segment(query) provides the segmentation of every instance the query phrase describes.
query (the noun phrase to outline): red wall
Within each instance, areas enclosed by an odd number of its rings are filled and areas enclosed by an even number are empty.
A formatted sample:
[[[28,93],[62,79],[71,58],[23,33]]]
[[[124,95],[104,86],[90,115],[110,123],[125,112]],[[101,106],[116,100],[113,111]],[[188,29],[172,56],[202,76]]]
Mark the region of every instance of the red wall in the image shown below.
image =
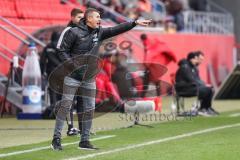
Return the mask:
[[[233,54],[232,54],[235,42],[234,38],[233,36],[211,35],[207,35],[185,34],[161,34],[157,32],[148,32],[148,37],[152,39],[156,38],[166,43],[171,50],[176,54],[178,60],[184,57],[186,57],[187,53],[191,51],[200,50],[204,52],[206,59],[204,63],[200,67],[200,73],[203,80],[209,83],[207,67],[207,64],[211,63],[214,67],[214,71],[216,76],[218,77],[218,70],[221,65],[226,65],[229,72],[233,67]],[[133,46],[135,58],[141,62],[143,59],[143,47],[140,41],[139,36],[144,32],[134,31],[128,32],[131,34],[125,34],[122,36],[118,36],[118,41],[125,40],[129,40],[135,42]],[[167,66],[168,70],[167,74],[161,78],[164,80],[170,82],[170,74],[175,72],[177,68],[176,64],[172,62]],[[6,74],[9,66],[4,59],[0,58],[0,73]],[[138,45],[136,45],[136,40],[137,42]],[[5,37],[0,37],[3,38]]]
[[[212,35],[207,35],[185,34],[160,34],[156,32],[148,32],[148,37],[152,39],[156,38],[163,42],[165,42],[168,46],[175,54],[177,56],[177,60],[179,60],[186,56],[190,51],[194,51],[199,50],[203,51],[205,55],[205,61],[200,67],[200,75],[203,80],[210,83],[208,76],[207,64],[212,64],[214,68],[214,73],[217,78],[218,76],[218,70],[221,65],[225,65],[230,72],[233,67],[233,50],[235,43],[234,36]],[[178,66],[172,62],[167,66],[168,70],[167,74],[161,79],[168,81],[170,81],[170,74],[175,72]],[[141,61],[143,60],[143,45],[141,49],[134,44],[134,53],[136,58]],[[131,33],[133,37],[139,39],[139,37],[143,32],[133,31]],[[121,36],[119,39],[123,39]],[[131,37],[129,40],[133,40]]]
[[[7,47],[15,52],[17,52],[18,48],[21,43],[20,40],[16,39],[15,37],[4,31],[0,29],[0,43],[1,43]],[[10,69],[10,62],[6,60],[0,56],[0,73],[6,75],[8,72],[9,67]],[[23,30],[31,34],[32,32],[36,30],[36,28],[36,27],[28,27],[28,28],[24,26],[20,26]],[[5,49],[0,48],[0,52],[5,54],[6,55],[10,58],[12,59],[13,55],[4,50]],[[21,38],[25,39],[25,36],[21,34],[17,32],[14,30],[15,33],[18,33],[18,34]],[[12,28],[8,26],[4,26],[7,27],[5,28],[12,29]],[[37,28],[38,30],[40,27]]]

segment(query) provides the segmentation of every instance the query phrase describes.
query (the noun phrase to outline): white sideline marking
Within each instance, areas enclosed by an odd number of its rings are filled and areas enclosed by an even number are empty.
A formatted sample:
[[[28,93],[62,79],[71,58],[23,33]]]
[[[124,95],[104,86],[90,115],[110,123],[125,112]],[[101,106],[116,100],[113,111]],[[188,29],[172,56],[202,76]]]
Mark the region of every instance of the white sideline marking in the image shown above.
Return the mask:
[[[235,113],[233,114],[232,114],[228,117],[236,117],[240,116],[240,113]]]
[[[2,154],[0,154],[0,158],[2,157],[6,157],[10,156],[15,155],[26,153],[37,151],[48,149],[50,149],[50,145],[48,146],[36,148],[25,150],[13,152]],[[107,135],[109,136],[104,136],[96,138],[91,139],[91,141],[94,141],[106,139],[111,138],[116,136],[114,135]],[[66,146],[76,144],[80,142],[72,142],[70,143],[66,143],[62,144],[62,146]]]
[[[177,136],[169,137],[152,141],[147,142],[133,145],[130,145],[122,148],[118,148],[111,150],[97,153],[85,155],[86,156],[82,156],[66,159],[67,160],[79,160],[83,159],[92,158],[99,156],[105,155],[128,150],[133,149],[139,148],[145,146],[156,144],[169,141],[180,139],[193,136],[196,135],[202,134],[224,129],[235,127],[239,127],[240,125],[240,123],[237,123],[237,124],[221,126],[219,127],[211,128],[198,131],[182,134]]]

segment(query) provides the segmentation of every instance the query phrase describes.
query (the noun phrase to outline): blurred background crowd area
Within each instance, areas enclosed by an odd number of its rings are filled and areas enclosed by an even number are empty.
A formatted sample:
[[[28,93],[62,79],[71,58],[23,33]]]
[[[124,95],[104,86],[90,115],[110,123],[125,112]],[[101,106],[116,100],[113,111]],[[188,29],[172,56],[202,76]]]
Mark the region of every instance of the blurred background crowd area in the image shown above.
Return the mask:
[[[184,17],[183,12],[191,10],[196,11],[201,11],[205,12],[209,10],[210,9],[208,5],[207,0],[130,0],[132,1],[126,0],[98,0],[99,3],[105,6],[113,13],[115,12],[120,14],[126,17],[131,19],[148,18],[153,19],[152,27],[164,27],[166,32],[167,31],[180,31],[184,30]],[[105,12],[103,15],[104,18],[109,18],[109,17],[116,22],[121,21],[121,19],[117,19],[114,15],[109,14],[109,12]],[[89,3],[87,4],[91,6],[91,2],[87,2]]]

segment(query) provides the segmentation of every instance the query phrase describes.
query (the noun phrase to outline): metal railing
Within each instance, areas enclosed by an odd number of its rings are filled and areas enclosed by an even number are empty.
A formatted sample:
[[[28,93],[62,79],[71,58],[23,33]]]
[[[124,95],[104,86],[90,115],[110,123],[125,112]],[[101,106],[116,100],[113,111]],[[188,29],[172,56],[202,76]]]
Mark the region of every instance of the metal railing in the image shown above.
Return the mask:
[[[233,18],[231,14],[227,14],[210,12],[203,12],[189,11],[185,11],[184,13],[183,11],[184,17],[184,33],[188,33],[207,34],[212,34],[229,35],[233,35],[234,31],[234,22]]]
[[[30,34],[25,31],[19,27],[17,26],[16,25],[5,18],[1,16],[0,15],[0,20],[1,20],[6,23],[10,26],[12,27],[19,32],[24,35],[28,38],[33,41],[37,44],[43,47],[47,46],[46,45],[46,44],[34,37]],[[10,30],[3,26],[0,27],[12,35],[16,37],[18,37],[18,39],[22,41],[26,44],[30,43],[28,42],[22,38]]]
[[[1,57],[8,61],[8,62],[12,62],[12,59],[10,58],[6,55],[0,51],[0,57]]]
[[[183,32],[186,33],[207,34],[233,35],[234,31],[234,21],[232,16],[228,11],[211,1],[209,1],[209,6],[213,9],[219,12],[205,12],[187,11],[183,12],[184,16],[184,28]],[[130,21],[130,19],[120,14],[115,11],[111,10],[107,7],[103,5],[95,0],[92,0],[87,2],[98,8],[100,8],[104,10],[104,12],[110,13],[115,19],[127,21]],[[151,0],[154,5],[159,7],[160,5],[160,8],[159,12],[154,11],[153,12],[153,17],[155,12],[157,16],[158,14],[158,17],[162,17],[163,20],[165,15],[166,18],[166,10],[164,4],[160,3],[160,2],[155,0]],[[153,28],[159,30],[163,28]],[[154,10],[157,8],[153,7]]]
[[[9,53],[13,56],[18,56],[19,60],[21,60],[23,63],[25,60],[25,59],[17,54],[17,53],[5,46],[4,44],[0,43],[0,48],[1,48],[6,51],[8,52],[6,53]],[[0,56],[1,57],[10,62],[12,62],[12,57],[10,57],[5,54],[1,53]],[[23,68],[20,64],[19,67],[20,69],[24,69]]]
[[[4,25],[0,25],[0,28],[12,36],[16,39],[22,42],[23,44],[28,45],[31,43],[25,38],[21,37],[18,33],[14,32],[12,29],[8,28],[11,27],[20,33],[25,36],[30,40],[34,41],[34,42],[42,47],[45,47],[46,45],[46,44],[34,37],[30,34],[25,31],[13,23],[11,22],[7,19],[1,16],[0,15],[0,20],[7,24],[9,26]],[[6,46],[4,44],[0,43],[0,48],[1,48],[8,53],[9,53],[13,56],[18,56],[21,61],[23,62],[26,60],[22,57],[17,55],[19,54],[17,53]],[[1,57],[10,62],[12,62],[12,57],[10,57],[3,53],[1,53],[0,56]],[[22,69],[24,67],[20,66],[18,66]]]
[[[29,42],[27,41],[23,38],[17,34],[15,33],[7,27],[5,26],[0,25],[0,28],[8,33],[12,36],[20,41],[21,41],[27,45],[29,45]]]
[[[219,5],[211,0],[209,0],[207,1],[208,5],[208,10],[214,12],[218,12],[228,14],[229,14],[231,13],[224,8]]]
[[[0,15],[0,20],[7,24],[8,25],[0,25],[0,28],[13,37],[17,40],[21,41],[23,44],[28,45],[30,44],[30,42],[11,29],[9,28],[11,27],[20,33],[25,36],[30,40],[34,41],[37,44],[45,48],[46,44],[42,42],[16,25],[5,18],[1,16]],[[22,57],[17,55],[19,54],[9,48],[5,45],[1,43],[0,44],[0,48],[1,48],[8,53],[9,53],[13,56],[18,56],[21,61],[23,62],[26,60]],[[7,54],[1,53],[0,56],[1,57],[10,62],[12,62],[12,57],[7,56]],[[20,66],[18,66],[22,69],[24,67]]]

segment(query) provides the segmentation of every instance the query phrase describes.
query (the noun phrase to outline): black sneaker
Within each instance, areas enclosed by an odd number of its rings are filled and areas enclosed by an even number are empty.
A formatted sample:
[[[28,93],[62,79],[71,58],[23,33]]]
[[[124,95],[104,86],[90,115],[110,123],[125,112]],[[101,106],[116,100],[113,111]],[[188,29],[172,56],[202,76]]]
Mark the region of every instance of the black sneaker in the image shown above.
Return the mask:
[[[79,147],[80,149],[89,150],[98,150],[99,148],[94,147],[92,144],[91,145],[89,141],[84,141],[79,143]]]
[[[59,138],[54,138],[52,141],[51,148],[54,150],[59,151],[63,149],[61,145],[61,139]]]
[[[218,112],[211,107],[209,108],[208,109],[208,113],[212,115],[219,115],[219,112]]]
[[[209,112],[205,109],[199,109],[198,111],[198,115],[200,115],[206,117],[211,117],[213,115],[209,114]]]
[[[72,128],[68,130],[67,133],[68,136],[74,136],[80,134],[80,130],[79,130],[76,128]]]

